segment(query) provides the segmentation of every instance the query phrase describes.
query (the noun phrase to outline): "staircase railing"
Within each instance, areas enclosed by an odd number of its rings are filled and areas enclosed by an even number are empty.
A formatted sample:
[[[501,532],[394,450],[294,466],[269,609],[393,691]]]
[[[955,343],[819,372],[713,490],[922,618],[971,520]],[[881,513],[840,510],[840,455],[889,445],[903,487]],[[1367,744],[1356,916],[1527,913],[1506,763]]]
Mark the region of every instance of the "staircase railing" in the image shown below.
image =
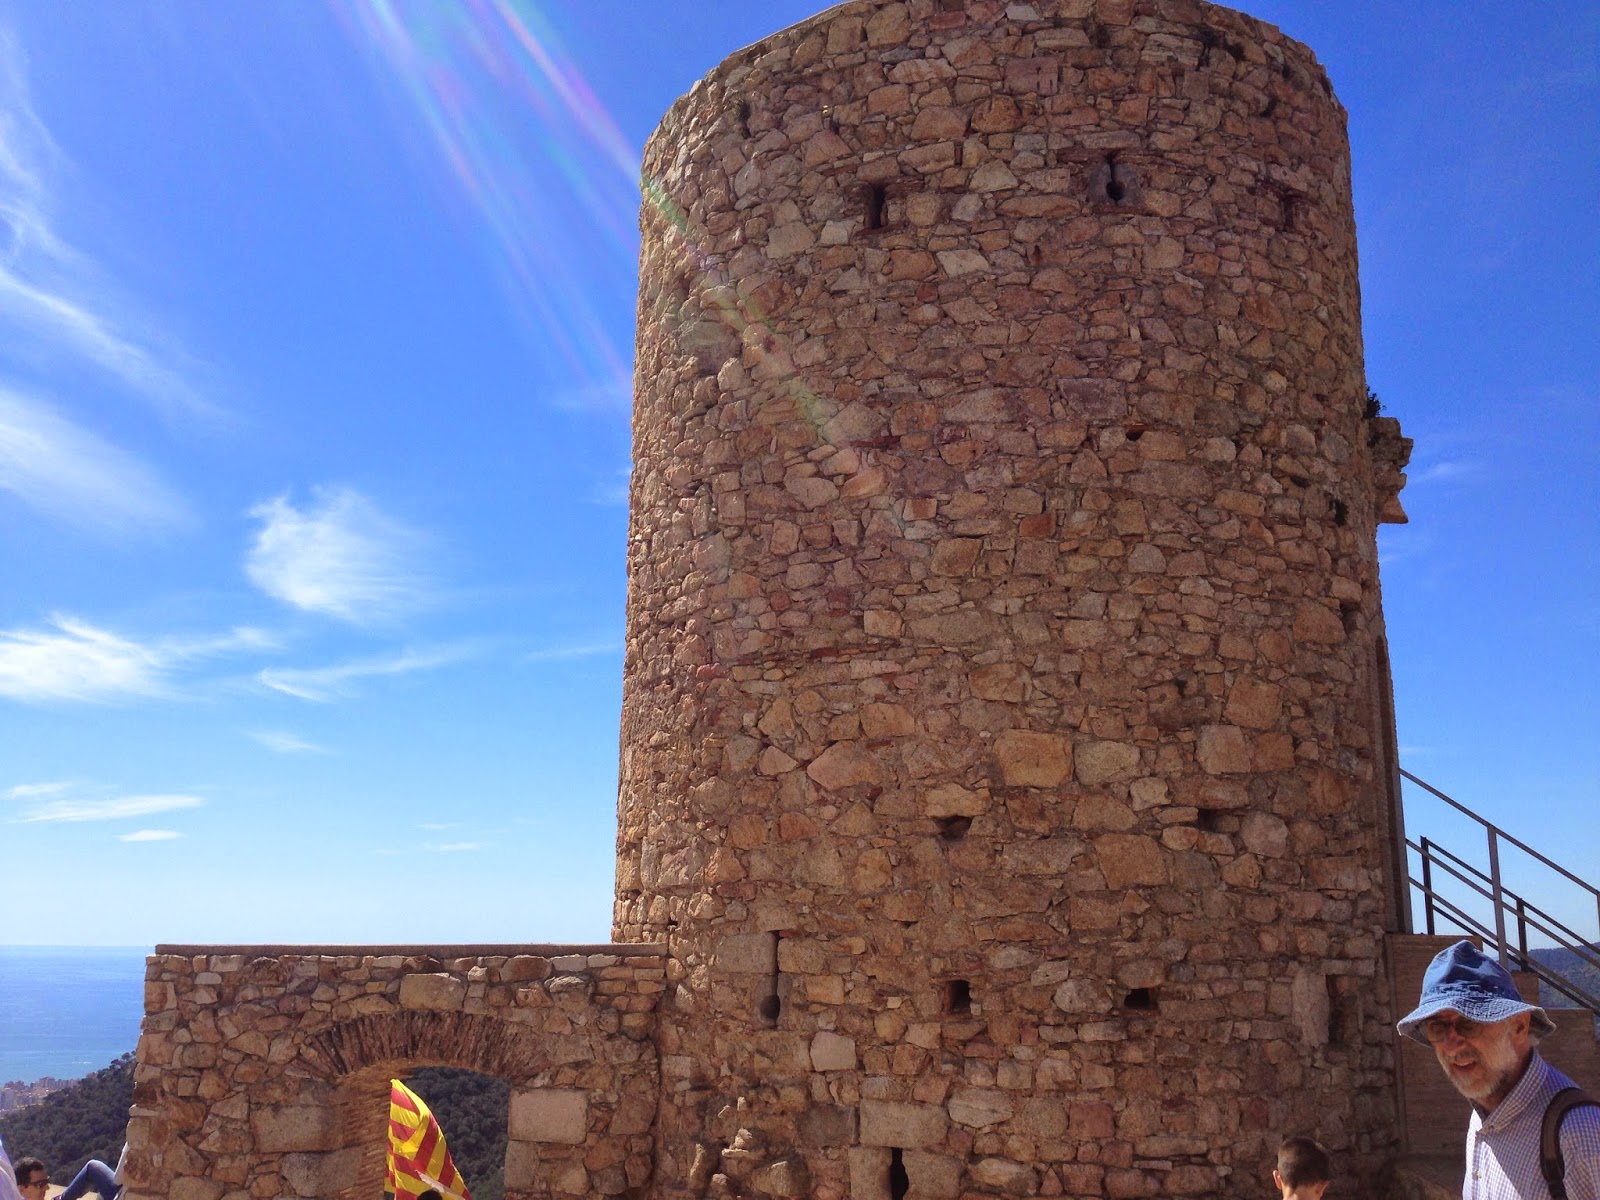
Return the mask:
[[[1419,889],[1423,897],[1426,932],[1434,935],[1438,918],[1442,917],[1494,947],[1502,965],[1508,969],[1530,971],[1550,987],[1590,1011],[1600,1015],[1600,998],[1579,982],[1531,956],[1527,942],[1530,927],[1596,970],[1600,970],[1600,949],[1544,910],[1506,886],[1501,876],[1500,853],[1502,842],[1517,848],[1589,894],[1600,919],[1600,890],[1403,768],[1399,774],[1482,826],[1487,838],[1488,870],[1484,871],[1425,837],[1415,842],[1407,838],[1406,845],[1419,854],[1421,878],[1409,877],[1410,884]],[[1492,926],[1440,892],[1435,885],[1435,872],[1440,870],[1490,903]],[[1516,925],[1515,943],[1508,937],[1508,920]]]

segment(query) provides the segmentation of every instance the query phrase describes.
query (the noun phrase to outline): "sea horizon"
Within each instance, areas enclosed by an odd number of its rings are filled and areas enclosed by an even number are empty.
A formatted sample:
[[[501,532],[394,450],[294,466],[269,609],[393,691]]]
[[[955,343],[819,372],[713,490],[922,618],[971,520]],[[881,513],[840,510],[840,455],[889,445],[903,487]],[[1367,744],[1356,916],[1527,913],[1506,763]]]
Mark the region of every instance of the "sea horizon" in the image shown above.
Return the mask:
[[[100,1069],[136,1047],[143,1010],[144,959],[153,948],[142,946],[74,946],[20,943],[0,945],[0,1083],[31,1083],[44,1078],[74,1080]]]

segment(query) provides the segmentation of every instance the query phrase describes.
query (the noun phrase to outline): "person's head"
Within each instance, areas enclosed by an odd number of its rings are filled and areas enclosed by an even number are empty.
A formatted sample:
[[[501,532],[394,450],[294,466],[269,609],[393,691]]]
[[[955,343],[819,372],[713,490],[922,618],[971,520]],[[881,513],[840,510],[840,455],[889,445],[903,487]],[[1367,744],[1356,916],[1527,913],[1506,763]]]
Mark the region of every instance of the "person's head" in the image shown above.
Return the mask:
[[[1399,1032],[1431,1046],[1451,1083],[1465,1097],[1489,1111],[1498,1105],[1521,1078],[1531,1057],[1533,1046],[1555,1027],[1542,1008],[1523,1001],[1508,972],[1465,939],[1437,954],[1426,972],[1418,1007],[1397,1024]]]
[[[25,1200],[43,1200],[48,1188],[49,1182],[47,1169],[40,1159],[31,1156],[18,1159],[13,1166],[17,1186]]]
[[[1329,1158],[1326,1150],[1315,1140],[1306,1136],[1291,1136],[1283,1140],[1279,1147],[1273,1179],[1282,1196],[1319,1200],[1328,1185],[1331,1174]]]

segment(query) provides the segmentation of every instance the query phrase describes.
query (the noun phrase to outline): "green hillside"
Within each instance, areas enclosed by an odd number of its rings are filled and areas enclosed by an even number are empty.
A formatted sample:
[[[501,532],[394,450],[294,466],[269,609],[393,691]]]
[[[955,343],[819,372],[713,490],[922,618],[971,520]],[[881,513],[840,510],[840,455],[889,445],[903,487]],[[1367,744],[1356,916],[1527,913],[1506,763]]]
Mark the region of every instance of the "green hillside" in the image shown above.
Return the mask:
[[[36,1156],[48,1166],[52,1182],[65,1185],[91,1157],[115,1165],[122,1148],[133,1090],[133,1055],[129,1052],[109,1065],[55,1092],[37,1104],[0,1116],[0,1135],[13,1161],[24,1156]]]

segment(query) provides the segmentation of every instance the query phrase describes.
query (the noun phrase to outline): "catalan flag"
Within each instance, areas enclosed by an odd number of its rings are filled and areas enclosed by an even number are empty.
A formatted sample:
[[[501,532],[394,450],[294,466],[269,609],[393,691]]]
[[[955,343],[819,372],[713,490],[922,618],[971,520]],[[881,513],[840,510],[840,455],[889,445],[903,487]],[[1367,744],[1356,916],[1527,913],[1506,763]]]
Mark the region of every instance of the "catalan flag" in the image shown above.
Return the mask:
[[[445,1200],[471,1200],[468,1188],[452,1161],[441,1129],[425,1103],[398,1080],[392,1080],[386,1169],[385,1192],[400,1200],[413,1200],[429,1189],[437,1190]]]

